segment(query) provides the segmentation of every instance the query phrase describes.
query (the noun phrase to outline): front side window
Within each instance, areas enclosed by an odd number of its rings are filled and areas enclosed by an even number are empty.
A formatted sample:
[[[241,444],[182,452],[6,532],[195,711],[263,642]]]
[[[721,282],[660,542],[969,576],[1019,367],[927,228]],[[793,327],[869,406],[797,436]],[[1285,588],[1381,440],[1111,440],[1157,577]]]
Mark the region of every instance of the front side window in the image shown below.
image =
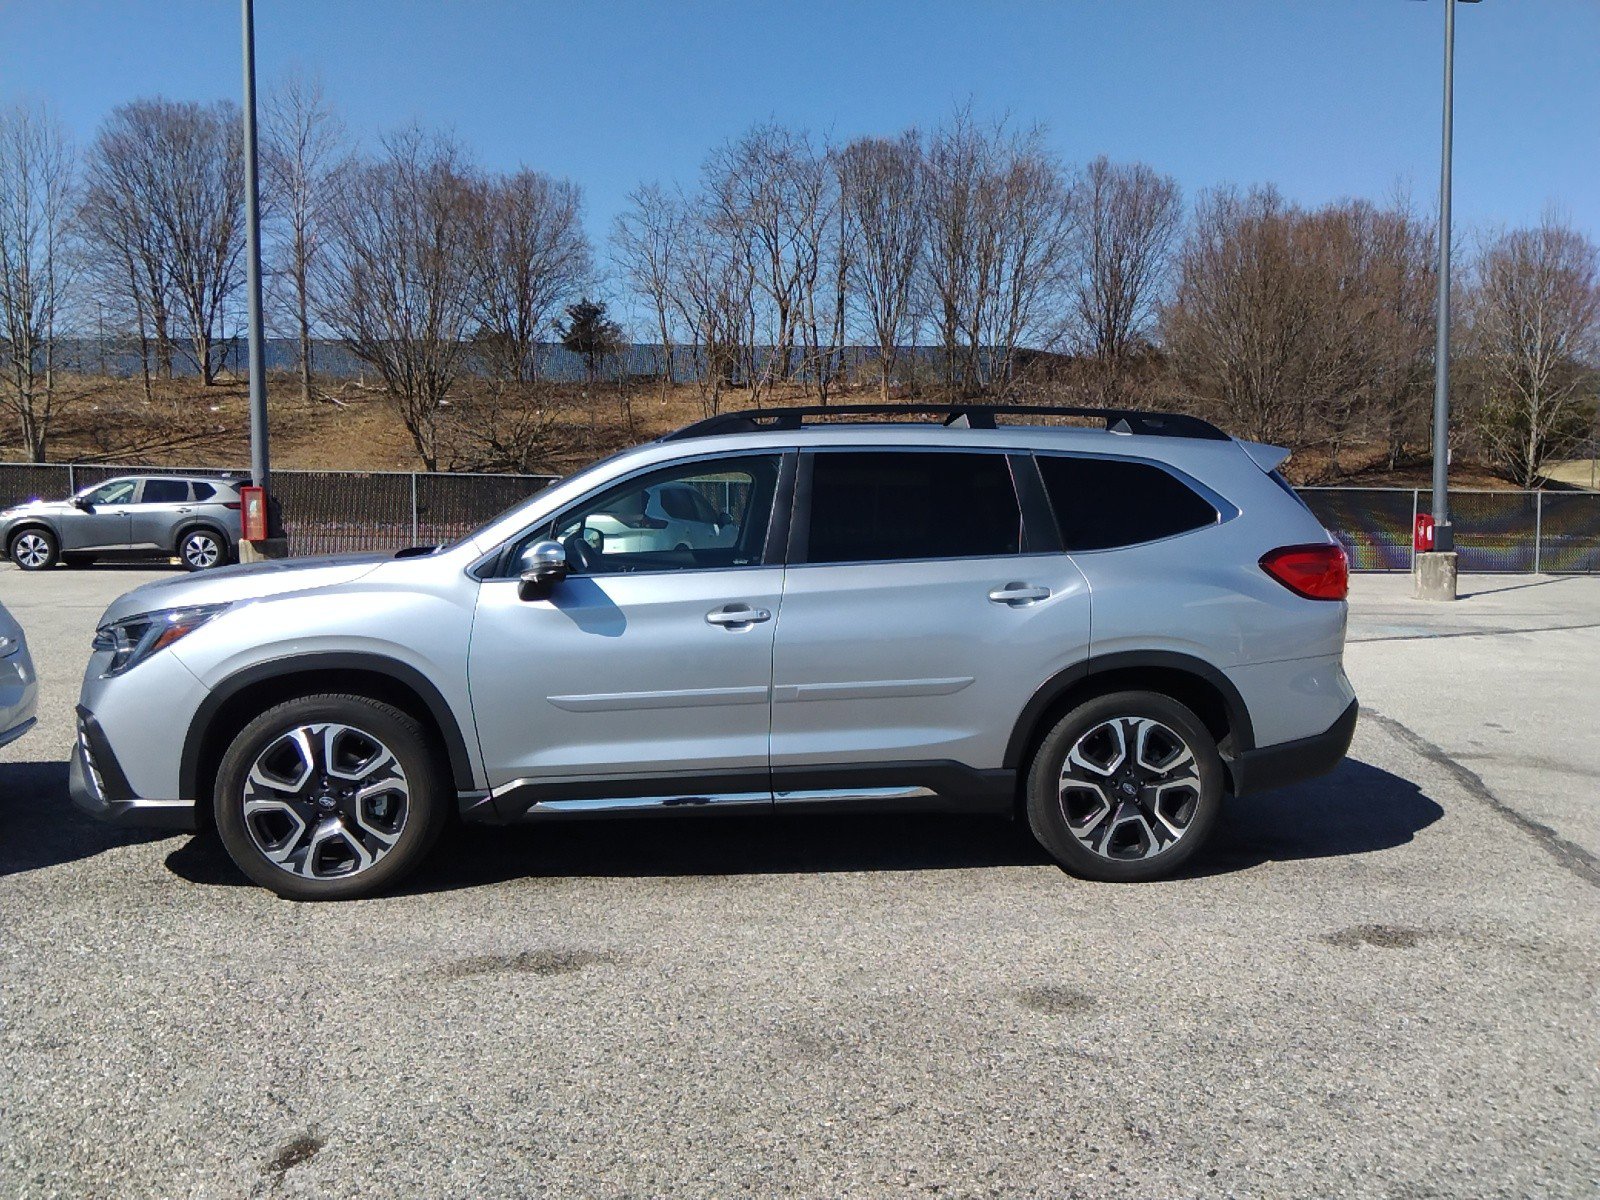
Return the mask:
[[[1124,460],[1039,454],[1038,463],[1066,552],[1100,550],[1154,541],[1218,522],[1218,509],[1174,475],[1153,464]]]
[[[779,472],[780,455],[768,453],[682,463],[630,479],[562,514],[553,524],[524,537],[511,558],[514,563],[531,542],[552,537],[566,548],[570,574],[584,575],[747,566],[761,563]]]
[[[825,451],[814,454],[808,531],[804,562],[837,563],[895,560],[1009,556],[1020,553],[1021,515],[1006,456],[996,453],[890,451]]]
[[[82,497],[89,503],[97,506],[130,503],[133,497],[137,481],[129,480],[112,480],[85,493]]]
[[[188,484],[182,481],[163,479],[146,479],[140,502],[150,504],[187,502],[189,496]]]

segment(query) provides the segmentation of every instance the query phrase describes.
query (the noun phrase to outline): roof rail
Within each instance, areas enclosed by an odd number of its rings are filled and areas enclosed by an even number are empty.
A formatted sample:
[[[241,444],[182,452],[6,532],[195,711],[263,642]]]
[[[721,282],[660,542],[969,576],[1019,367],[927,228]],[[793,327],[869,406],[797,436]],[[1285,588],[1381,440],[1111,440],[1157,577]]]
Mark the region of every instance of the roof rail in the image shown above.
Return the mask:
[[[1205,420],[1190,415],[1116,408],[952,403],[913,403],[905,404],[857,404],[768,408],[724,413],[695,422],[660,437],[661,442],[738,433],[800,430],[808,418],[878,416],[920,413],[944,415],[943,426],[987,430],[997,429],[996,416],[1065,416],[1099,420],[1110,432],[1229,441],[1229,435]]]

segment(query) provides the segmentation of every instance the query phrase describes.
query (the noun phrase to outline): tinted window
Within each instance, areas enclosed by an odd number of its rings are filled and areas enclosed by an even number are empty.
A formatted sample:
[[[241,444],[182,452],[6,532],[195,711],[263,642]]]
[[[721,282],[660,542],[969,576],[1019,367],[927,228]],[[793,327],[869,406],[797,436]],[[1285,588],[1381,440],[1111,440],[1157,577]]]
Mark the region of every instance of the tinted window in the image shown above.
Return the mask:
[[[1105,459],[1042,455],[1037,458],[1066,550],[1094,550],[1130,545],[1164,538],[1216,522],[1219,514],[1209,502],[1168,472],[1150,464]]]
[[[569,567],[576,575],[755,565],[762,559],[779,468],[779,455],[751,455],[684,463],[626,481],[558,517],[552,531],[547,527],[525,538],[513,555],[513,563],[528,543],[550,535],[567,546]],[[730,519],[726,522],[700,521],[695,514],[713,513],[707,494]],[[694,523],[679,518],[667,501],[676,492]]]
[[[807,561],[815,563],[932,558],[1005,556],[1020,552],[1020,509],[1004,454],[909,452],[821,452],[814,456]]]
[[[193,482],[191,485],[195,501],[205,501],[211,499],[216,493],[216,489],[210,484],[199,482]]]
[[[188,484],[184,481],[161,479],[149,479],[145,481],[141,499],[142,503],[177,503],[186,502],[189,498]]]

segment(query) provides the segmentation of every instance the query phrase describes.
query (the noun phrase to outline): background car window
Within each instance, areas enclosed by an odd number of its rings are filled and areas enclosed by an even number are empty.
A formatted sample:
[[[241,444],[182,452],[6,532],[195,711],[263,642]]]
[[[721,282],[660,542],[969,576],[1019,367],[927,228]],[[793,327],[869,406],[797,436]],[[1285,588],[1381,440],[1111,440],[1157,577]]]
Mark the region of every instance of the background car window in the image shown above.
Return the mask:
[[[1066,551],[1098,550],[1154,541],[1217,522],[1219,514],[1212,504],[1167,471],[1153,465],[1128,461],[1082,457],[1041,455],[1037,459]]]
[[[94,505],[123,504],[132,500],[136,484],[133,480],[119,480],[106,483],[85,494],[84,499]]]
[[[826,563],[929,558],[1008,556],[1020,552],[1021,515],[1006,458],[999,454],[894,452],[822,452],[814,456],[809,534],[805,562]]]
[[[193,482],[191,485],[193,497],[196,501],[205,501],[210,499],[216,494],[216,490],[212,485],[201,482]]]
[[[161,479],[146,479],[141,497],[141,503],[177,503],[186,502],[189,498],[188,484],[184,481]]]
[[[569,567],[573,574],[597,574],[755,565],[762,560],[780,459],[775,455],[751,455],[681,464],[626,482],[558,518],[552,527],[525,538],[513,556],[513,562],[530,541],[550,535],[567,547]]]

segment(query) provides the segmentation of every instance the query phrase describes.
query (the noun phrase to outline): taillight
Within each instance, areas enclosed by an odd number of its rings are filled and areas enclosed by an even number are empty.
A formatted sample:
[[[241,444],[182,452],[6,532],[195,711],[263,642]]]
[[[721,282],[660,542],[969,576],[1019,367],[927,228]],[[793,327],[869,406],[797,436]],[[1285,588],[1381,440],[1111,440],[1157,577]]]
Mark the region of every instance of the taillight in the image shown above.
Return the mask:
[[[1339,544],[1315,544],[1284,547],[1271,551],[1260,559],[1260,566],[1273,578],[1298,595],[1315,600],[1342,600],[1347,597],[1349,582],[1349,559]]]

